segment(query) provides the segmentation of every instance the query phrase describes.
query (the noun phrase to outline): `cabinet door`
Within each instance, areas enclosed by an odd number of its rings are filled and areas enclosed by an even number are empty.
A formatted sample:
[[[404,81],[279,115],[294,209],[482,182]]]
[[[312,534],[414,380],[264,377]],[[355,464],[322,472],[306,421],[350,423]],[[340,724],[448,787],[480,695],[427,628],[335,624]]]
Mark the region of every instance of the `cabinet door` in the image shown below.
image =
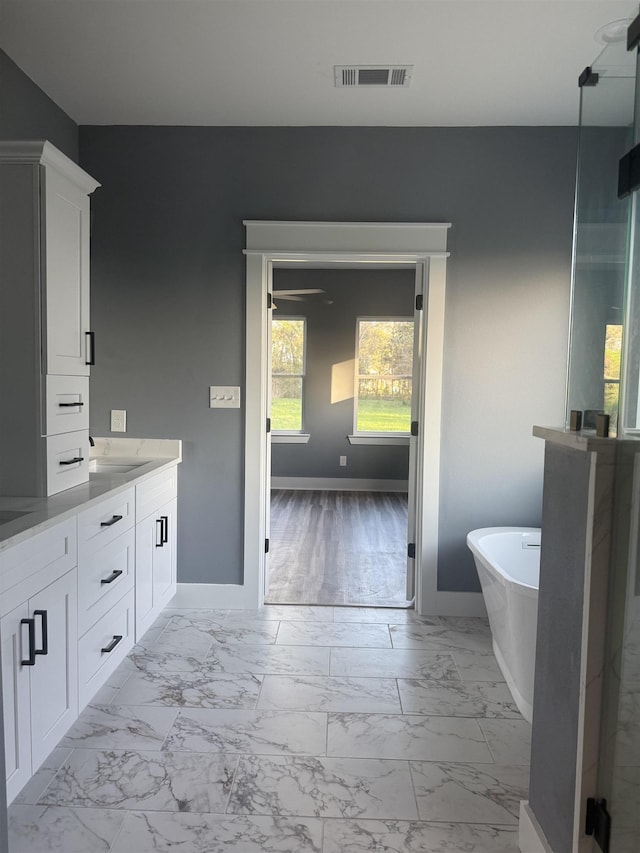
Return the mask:
[[[7,788],[7,802],[10,803],[31,777],[32,762],[31,757],[29,667],[21,664],[23,657],[28,655],[27,632],[20,621],[29,617],[28,606],[26,602],[0,619],[0,633],[2,652],[2,681],[4,724],[4,742]]]
[[[77,642],[77,593],[76,570],[73,569],[29,600],[29,616],[35,620],[36,645],[36,664],[30,668],[32,764],[34,773],[75,720],[78,713]]]
[[[89,376],[88,360],[92,350],[88,339],[89,325],[89,196],[50,167],[42,167],[44,195],[43,205],[44,289],[46,352],[46,374]]]
[[[153,569],[154,555],[161,542],[161,534],[160,525],[154,514],[136,525],[135,590],[136,641],[139,641],[142,636],[154,620],[153,601]]]
[[[153,569],[153,588],[154,608],[156,615],[165,607],[176,592],[176,516],[177,500],[175,499],[160,509],[158,516],[161,524],[164,529],[164,541],[161,547],[155,549]]]

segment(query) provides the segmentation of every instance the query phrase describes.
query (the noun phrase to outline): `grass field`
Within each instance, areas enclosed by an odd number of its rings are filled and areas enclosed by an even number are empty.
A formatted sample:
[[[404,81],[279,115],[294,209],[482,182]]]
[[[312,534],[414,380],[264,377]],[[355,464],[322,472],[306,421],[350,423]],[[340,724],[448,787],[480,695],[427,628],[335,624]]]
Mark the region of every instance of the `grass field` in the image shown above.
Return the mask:
[[[399,402],[363,399],[359,401],[358,420],[357,431],[362,432],[410,432],[411,407]],[[271,416],[273,430],[301,430],[301,405],[299,400],[281,398],[272,401]]]

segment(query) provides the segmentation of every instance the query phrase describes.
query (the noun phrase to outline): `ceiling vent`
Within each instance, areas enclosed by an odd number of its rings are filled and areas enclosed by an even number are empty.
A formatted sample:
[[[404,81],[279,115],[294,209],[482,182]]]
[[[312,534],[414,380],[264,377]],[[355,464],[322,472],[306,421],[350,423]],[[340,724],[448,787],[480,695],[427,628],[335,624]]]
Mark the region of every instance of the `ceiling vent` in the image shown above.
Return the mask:
[[[335,87],[408,87],[410,82],[413,69],[413,65],[375,66],[371,65],[361,66],[334,66]]]

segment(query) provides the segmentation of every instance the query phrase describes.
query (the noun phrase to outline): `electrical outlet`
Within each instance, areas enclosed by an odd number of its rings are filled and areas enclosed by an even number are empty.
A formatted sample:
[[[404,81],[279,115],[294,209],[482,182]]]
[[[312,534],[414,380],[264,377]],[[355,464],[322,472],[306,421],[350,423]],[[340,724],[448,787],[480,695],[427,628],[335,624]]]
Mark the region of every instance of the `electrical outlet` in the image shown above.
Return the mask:
[[[346,467],[347,463],[347,457],[345,456],[340,456],[339,459],[339,465],[342,467]]]
[[[111,410],[111,432],[126,432],[126,410]]]

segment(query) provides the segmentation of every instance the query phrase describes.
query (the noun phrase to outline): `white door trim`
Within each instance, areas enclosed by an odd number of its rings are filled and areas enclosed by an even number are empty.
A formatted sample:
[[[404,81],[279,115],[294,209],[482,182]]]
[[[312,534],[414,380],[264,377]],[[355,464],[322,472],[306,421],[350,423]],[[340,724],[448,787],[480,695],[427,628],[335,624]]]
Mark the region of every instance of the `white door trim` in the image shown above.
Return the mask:
[[[310,267],[354,267],[386,265],[409,265],[423,271],[424,309],[422,313],[424,356],[422,362],[420,428],[417,439],[416,572],[416,608],[420,613],[474,615],[484,613],[481,594],[438,592],[437,582],[441,411],[446,277],[446,241],[450,223],[361,223],[246,221],[246,343],[244,576],[242,599],[245,607],[261,607],[264,600],[266,518],[269,480],[266,424],[268,400],[267,373],[267,287],[271,268],[304,264]]]

